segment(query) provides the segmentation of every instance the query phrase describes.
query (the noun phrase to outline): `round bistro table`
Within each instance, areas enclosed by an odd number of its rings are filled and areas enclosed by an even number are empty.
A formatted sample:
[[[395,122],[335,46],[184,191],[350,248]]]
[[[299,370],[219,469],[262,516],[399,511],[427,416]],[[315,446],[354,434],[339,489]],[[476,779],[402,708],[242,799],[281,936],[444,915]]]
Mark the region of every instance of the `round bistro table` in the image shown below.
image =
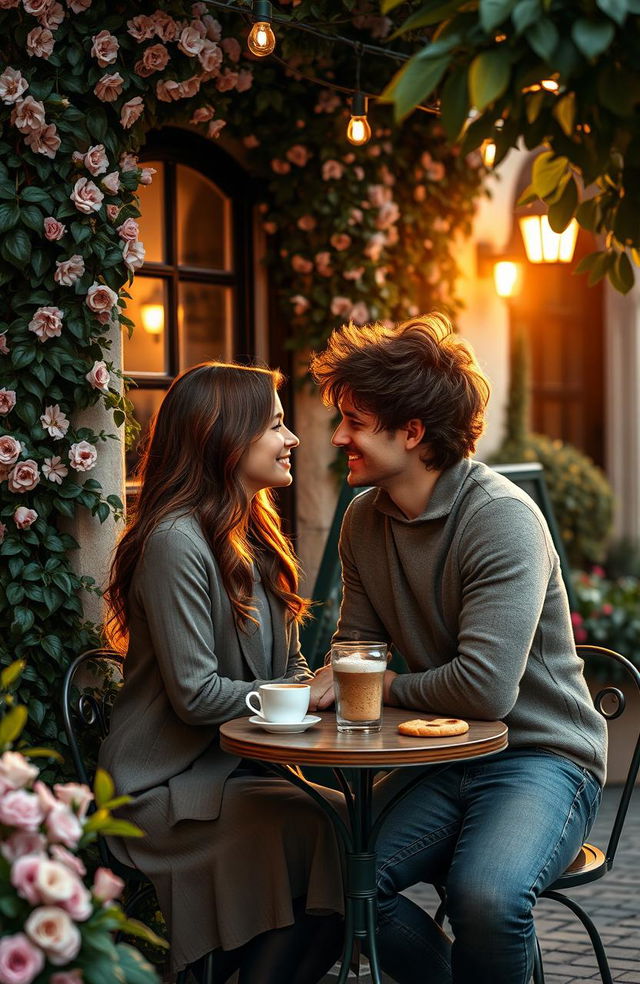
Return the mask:
[[[335,712],[318,712],[321,721],[301,734],[275,734],[267,732],[244,717],[224,723],[219,730],[222,750],[237,756],[260,761],[273,772],[305,790],[330,818],[344,850],[345,938],[340,974],[336,984],[345,984],[356,938],[367,939],[372,984],[381,982],[375,934],[376,922],[376,863],[375,842],[382,823],[399,802],[423,779],[422,769],[387,803],[374,820],[372,813],[373,776],[382,770],[448,763],[489,755],[507,748],[508,729],[501,721],[469,721],[469,732],[455,737],[410,738],[397,733],[397,724],[418,715],[410,711],[385,706],[381,733],[374,734],[342,734],[337,732]],[[346,801],[346,821],[301,773],[300,766],[330,767],[336,776]],[[344,769],[350,770],[350,779],[345,774]],[[434,715],[421,715],[425,720]]]

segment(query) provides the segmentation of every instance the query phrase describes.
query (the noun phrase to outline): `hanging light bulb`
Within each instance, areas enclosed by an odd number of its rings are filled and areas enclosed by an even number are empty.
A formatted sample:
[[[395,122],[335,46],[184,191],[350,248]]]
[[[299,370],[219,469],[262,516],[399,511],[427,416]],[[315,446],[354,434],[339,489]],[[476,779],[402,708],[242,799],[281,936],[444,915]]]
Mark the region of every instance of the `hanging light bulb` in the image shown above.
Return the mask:
[[[258,57],[264,57],[270,55],[274,50],[276,43],[276,39],[270,23],[272,15],[272,6],[270,0],[256,0],[253,4],[253,14],[255,21],[249,34],[247,44],[252,54]]]
[[[352,145],[361,146],[367,143],[371,137],[371,129],[367,119],[367,98],[359,90],[353,94],[351,109],[351,115],[347,130],[347,138]]]

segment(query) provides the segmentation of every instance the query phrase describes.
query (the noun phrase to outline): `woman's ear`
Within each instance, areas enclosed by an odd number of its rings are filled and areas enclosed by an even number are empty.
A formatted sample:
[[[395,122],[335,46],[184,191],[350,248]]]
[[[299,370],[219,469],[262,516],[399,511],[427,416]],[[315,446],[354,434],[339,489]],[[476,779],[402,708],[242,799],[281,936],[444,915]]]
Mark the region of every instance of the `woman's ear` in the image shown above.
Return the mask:
[[[423,443],[425,432],[425,425],[420,419],[415,418],[410,420],[404,425],[403,429],[406,433],[405,446],[408,451]]]

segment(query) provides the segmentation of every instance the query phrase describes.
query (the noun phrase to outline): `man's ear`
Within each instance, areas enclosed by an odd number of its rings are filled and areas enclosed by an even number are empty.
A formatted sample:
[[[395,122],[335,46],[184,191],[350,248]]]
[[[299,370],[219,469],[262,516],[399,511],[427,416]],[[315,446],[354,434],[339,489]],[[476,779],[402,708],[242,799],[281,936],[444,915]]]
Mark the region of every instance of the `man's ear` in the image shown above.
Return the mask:
[[[425,433],[425,425],[420,419],[415,418],[410,420],[404,425],[403,429],[406,433],[405,445],[407,450],[411,450],[423,442]]]

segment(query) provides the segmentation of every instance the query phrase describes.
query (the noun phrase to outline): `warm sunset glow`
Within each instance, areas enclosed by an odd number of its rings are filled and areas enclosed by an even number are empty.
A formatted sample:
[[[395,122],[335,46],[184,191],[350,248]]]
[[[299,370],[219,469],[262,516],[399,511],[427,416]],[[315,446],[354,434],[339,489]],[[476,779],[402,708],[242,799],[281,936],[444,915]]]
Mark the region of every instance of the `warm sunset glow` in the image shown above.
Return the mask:
[[[520,217],[519,222],[528,260],[532,263],[551,263],[560,262],[567,263],[572,261],[576,242],[578,230],[577,220],[573,219],[561,235],[552,231],[547,215],[532,215]]]
[[[498,296],[506,298],[515,296],[519,291],[521,284],[521,268],[518,263],[510,261],[500,261],[495,263],[493,271],[495,288]]]
[[[144,331],[152,335],[161,335],[164,329],[164,306],[161,304],[143,304],[140,309],[142,324]]]

